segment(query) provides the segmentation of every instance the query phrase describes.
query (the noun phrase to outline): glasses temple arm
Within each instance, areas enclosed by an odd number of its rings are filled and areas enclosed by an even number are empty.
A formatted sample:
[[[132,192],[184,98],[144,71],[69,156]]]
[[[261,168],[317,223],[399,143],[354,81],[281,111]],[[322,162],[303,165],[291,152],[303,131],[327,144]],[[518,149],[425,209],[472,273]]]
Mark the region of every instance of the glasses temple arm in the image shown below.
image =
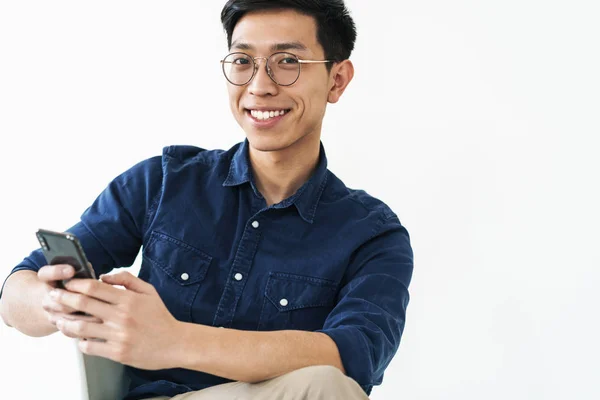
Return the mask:
[[[298,62],[302,64],[304,63],[307,64],[324,63],[336,62],[333,60],[300,60],[299,58]]]

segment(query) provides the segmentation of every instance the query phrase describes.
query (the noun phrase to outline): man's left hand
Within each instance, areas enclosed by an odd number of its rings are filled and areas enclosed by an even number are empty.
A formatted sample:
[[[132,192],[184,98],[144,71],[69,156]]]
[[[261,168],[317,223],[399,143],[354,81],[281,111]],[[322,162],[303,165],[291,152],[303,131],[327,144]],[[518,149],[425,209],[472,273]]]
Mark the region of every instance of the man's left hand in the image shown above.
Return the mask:
[[[153,286],[127,272],[111,275],[103,275],[100,281],[89,279],[73,279],[66,284],[67,290],[55,289],[55,301],[97,317],[103,322],[93,322],[82,319],[71,320],[62,318],[56,321],[56,327],[67,336],[88,340],[80,340],[78,344],[82,353],[108,358],[120,363],[143,369],[153,370],[177,367],[172,361],[177,350],[177,333],[180,323],[169,312]],[[125,290],[112,286],[114,285],[124,286]]]

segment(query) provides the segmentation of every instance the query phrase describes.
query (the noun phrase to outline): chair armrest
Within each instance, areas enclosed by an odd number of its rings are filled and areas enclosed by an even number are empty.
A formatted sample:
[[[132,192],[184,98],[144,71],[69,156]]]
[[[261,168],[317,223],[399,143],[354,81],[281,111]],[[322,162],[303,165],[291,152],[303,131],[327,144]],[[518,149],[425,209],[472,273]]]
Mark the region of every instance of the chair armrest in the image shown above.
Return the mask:
[[[82,399],[87,400],[120,400],[127,394],[130,381],[125,374],[124,365],[102,357],[84,355],[77,347],[76,352],[78,356],[79,367],[82,384]]]

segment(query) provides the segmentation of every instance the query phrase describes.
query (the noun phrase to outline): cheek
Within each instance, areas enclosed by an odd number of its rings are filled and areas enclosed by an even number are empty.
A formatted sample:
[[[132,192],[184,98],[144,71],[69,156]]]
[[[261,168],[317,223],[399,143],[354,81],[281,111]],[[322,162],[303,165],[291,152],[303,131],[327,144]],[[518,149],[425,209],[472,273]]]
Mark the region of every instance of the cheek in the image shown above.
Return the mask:
[[[290,93],[293,99],[300,104],[303,114],[314,114],[321,113],[324,106],[327,102],[327,97],[328,93],[326,89],[326,84],[320,81],[318,82],[311,82],[312,84],[299,87],[292,93]]]
[[[229,103],[230,109],[236,118],[238,118],[240,99],[242,92],[239,88],[235,87],[232,87],[232,85],[228,85],[227,91],[228,89]]]
[[[315,86],[310,88],[308,92],[311,95],[304,97],[304,114],[312,120],[315,119],[322,119],[324,115],[327,102],[327,92],[323,90],[323,86]]]

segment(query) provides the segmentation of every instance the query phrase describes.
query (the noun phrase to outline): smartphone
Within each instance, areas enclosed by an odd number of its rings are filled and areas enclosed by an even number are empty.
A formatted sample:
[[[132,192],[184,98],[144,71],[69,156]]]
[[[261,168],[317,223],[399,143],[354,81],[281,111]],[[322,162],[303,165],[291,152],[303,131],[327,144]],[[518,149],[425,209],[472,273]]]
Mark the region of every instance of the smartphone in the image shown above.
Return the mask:
[[[85,278],[96,279],[94,271],[89,265],[87,258],[79,241],[76,236],[68,232],[56,232],[48,230],[39,229],[36,233],[39,242],[48,265],[64,264],[68,264],[73,266],[75,270],[74,278]],[[64,285],[68,280],[56,282],[58,287],[64,289]]]

